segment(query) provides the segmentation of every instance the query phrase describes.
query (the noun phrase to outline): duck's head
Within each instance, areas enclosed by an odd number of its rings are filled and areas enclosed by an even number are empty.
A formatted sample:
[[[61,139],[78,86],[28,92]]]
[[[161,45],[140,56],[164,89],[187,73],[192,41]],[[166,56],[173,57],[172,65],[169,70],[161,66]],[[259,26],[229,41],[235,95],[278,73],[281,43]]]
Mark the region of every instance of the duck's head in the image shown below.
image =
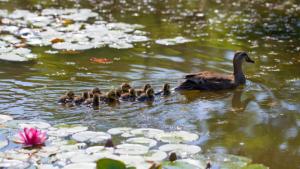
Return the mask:
[[[130,89],[129,90],[129,94],[132,96],[136,96],[136,93],[134,89],[132,88]]]
[[[170,91],[170,85],[167,83],[166,82],[163,86],[163,91]]]
[[[146,95],[149,96],[153,96],[154,95],[154,91],[153,88],[148,88],[146,91]]]
[[[74,92],[72,91],[68,91],[67,93],[66,91],[66,96],[68,96],[70,98],[74,98],[75,96]]]
[[[116,93],[117,93],[116,90],[110,90],[107,94],[107,98],[112,100],[116,100],[118,97]]]
[[[94,87],[96,88],[93,88],[91,92],[93,95],[96,94],[101,94],[101,92],[99,88],[98,87]]]
[[[143,88],[144,91],[148,91],[146,90],[152,87],[151,86],[150,84],[145,84]]]
[[[131,86],[127,83],[122,83],[121,88],[123,92],[129,92],[129,89],[131,89]]]
[[[234,63],[238,62],[243,63],[241,62],[245,60],[247,62],[251,63],[255,63],[255,61],[251,59],[247,53],[242,51],[239,51],[235,53],[233,61]]]
[[[86,91],[82,93],[82,96],[85,100],[89,98],[89,93]]]

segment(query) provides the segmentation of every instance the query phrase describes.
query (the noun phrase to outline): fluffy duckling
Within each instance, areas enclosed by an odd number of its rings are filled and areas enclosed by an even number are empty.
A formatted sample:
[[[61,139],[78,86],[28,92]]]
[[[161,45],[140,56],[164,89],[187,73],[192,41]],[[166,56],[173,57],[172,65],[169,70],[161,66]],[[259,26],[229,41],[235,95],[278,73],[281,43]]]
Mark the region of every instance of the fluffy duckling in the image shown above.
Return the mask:
[[[79,105],[83,103],[83,102],[89,98],[89,93],[87,92],[83,92],[81,96],[76,96],[74,99],[75,104]]]
[[[141,89],[136,89],[136,93],[138,97],[139,96],[143,94],[144,93],[146,93],[147,89],[151,88],[151,85],[149,84],[145,84],[143,88]]]
[[[155,94],[155,95],[159,95],[168,96],[171,94],[170,85],[167,83],[166,82],[163,86],[162,90],[156,93]]]
[[[93,88],[89,93],[89,97],[92,98],[94,94],[95,94],[101,95],[101,92],[99,88],[97,87]]]
[[[117,98],[120,98],[123,92],[121,87],[120,87],[115,90]]]
[[[94,106],[92,107],[99,106],[100,98],[99,94],[94,94],[92,98],[89,98],[85,100],[84,104]]]
[[[102,101],[106,103],[116,103],[118,102],[118,98],[116,90],[110,90],[105,96],[101,96],[100,99]]]
[[[147,102],[154,101],[154,90],[152,88],[148,88],[146,91],[146,93],[144,93],[139,97],[137,99],[138,101],[142,102],[146,102],[149,101]]]
[[[124,93],[128,93],[131,88],[131,86],[127,83],[122,83],[121,87],[122,93],[123,94]]]
[[[71,102],[74,100],[75,95],[73,91],[70,91],[66,92],[66,94],[60,97],[58,101],[59,103],[63,103],[63,104]]]
[[[233,65],[233,74],[231,75],[225,75],[214,72],[211,72],[207,71],[191,74],[185,76],[185,81],[180,84],[175,90],[218,90],[231,89],[235,88],[240,85],[244,85],[246,82],[246,78],[243,72],[242,66],[245,61],[250,63],[254,63],[254,62],[249,56],[246,52],[237,52],[234,54]]]
[[[129,88],[129,93],[125,93],[121,95],[121,100],[126,101],[135,101],[136,97],[136,93],[134,89],[132,87],[130,90]]]

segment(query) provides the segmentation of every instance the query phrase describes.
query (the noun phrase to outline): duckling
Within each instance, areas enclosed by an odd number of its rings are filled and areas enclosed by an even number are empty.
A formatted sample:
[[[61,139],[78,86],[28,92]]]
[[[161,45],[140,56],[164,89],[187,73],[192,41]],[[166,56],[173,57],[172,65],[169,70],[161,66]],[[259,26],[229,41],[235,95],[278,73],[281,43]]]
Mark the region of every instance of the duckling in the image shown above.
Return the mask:
[[[154,101],[154,90],[152,88],[148,88],[146,91],[146,93],[144,93],[139,97],[136,99],[141,102]]]
[[[136,93],[134,89],[132,87],[130,90],[129,88],[129,93],[125,93],[121,95],[121,100],[126,101],[135,101],[136,97]]]
[[[237,52],[234,54],[233,65],[234,70],[233,75],[226,75],[220,74],[213,72],[206,71],[193,74],[186,75],[185,78],[186,80],[179,85],[175,90],[218,90],[231,89],[235,88],[240,85],[244,85],[246,83],[246,79],[244,74],[243,72],[242,65],[244,61],[252,63],[254,63],[254,62],[249,56],[246,52]]]
[[[117,98],[120,98],[123,92],[121,87],[120,87],[115,90]]]
[[[89,93],[89,97],[92,98],[94,94],[98,94],[101,95],[101,92],[99,88],[97,87],[93,88]]]
[[[168,96],[171,94],[170,87],[171,86],[167,83],[166,82],[163,86],[162,90],[156,93],[155,94],[155,95],[159,95]]]
[[[131,86],[127,83],[122,83],[121,87],[122,93],[123,94],[124,93],[128,93],[129,91],[130,88],[131,90]]]
[[[83,102],[89,98],[89,93],[87,92],[83,92],[81,96],[76,96],[74,99],[75,104],[78,105],[82,104]]]
[[[116,93],[117,93],[116,90],[110,90],[105,96],[101,96],[100,99],[102,101],[106,103],[114,103],[118,102],[118,97]]]
[[[147,89],[151,88],[151,85],[149,84],[145,84],[143,88],[141,89],[136,89],[136,93],[138,97],[139,96],[144,93],[145,93]]]
[[[74,92],[73,91],[69,91],[67,92],[66,93],[66,94],[60,97],[58,101],[60,103],[67,104],[65,103],[72,102],[75,96]]]
[[[94,107],[97,106],[99,106],[100,97],[99,94],[94,94],[92,98],[89,98],[84,101],[85,106],[86,105],[90,105]]]

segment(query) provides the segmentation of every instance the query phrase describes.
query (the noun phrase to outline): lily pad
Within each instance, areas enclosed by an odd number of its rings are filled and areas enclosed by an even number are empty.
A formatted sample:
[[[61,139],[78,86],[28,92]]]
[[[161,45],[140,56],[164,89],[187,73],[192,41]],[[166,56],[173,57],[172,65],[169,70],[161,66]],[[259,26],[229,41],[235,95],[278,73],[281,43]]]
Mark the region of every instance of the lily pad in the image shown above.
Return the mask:
[[[4,123],[8,121],[13,120],[13,118],[11,116],[5,115],[0,114],[0,123]]]
[[[185,156],[195,154],[201,151],[201,148],[200,147],[195,145],[181,144],[165,144],[167,145],[163,145],[159,147],[159,150],[167,152],[174,152],[178,154],[183,157],[187,157]]]
[[[107,134],[109,133],[100,132],[86,131],[82,131],[84,132],[80,132],[73,135],[72,136],[73,139],[79,142],[85,142],[98,143],[102,143],[109,139],[111,139],[111,135]]]
[[[47,134],[51,136],[64,137],[66,137],[76,133],[81,132],[88,130],[88,127],[82,126],[70,126],[66,127],[59,127],[58,129],[54,130],[48,132]]]
[[[96,163],[72,163],[74,164],[70,164],[62,168],[65,169],[84,169],[82,168],[87,169],[96,169]]]
[[[126,143],[135,144],[139,144],[149,147],[153,147],[157,144],[157,140],[156,142],[155,140],[143,137],[134,137],[136,138],[131,138],[127,140],[126,139]]]
[[[105,158],[103,159],[101,159],[97,161],[97,169],[126,169],[126,165],[122,162],[117,160]]]
[[[131,133],[134,135],[138,136],[142,136],[150,138],[154,138],[158,135],[164,133],[164,131],[162,130],[151,128],[138,128],[140,129],[135,129],[131,130]]]
[[[21,123],[17,126],[21,129],[22,129],[26,127],[29,128],[34,128],[43,129],[47,129],[51,127],[52,126],[48,123],[39,121],[30,121],[25,123]]]
[[[169,39],[161,39],[154,41],[158,44],[163,45],[168,45],[166,46],[171,45],[181,44],[184,43],[191,42],[194,40],[182,37],[176,37],[172,39],[171,38]]]
[[[191,133],[184,131],[176,131],[172,132],[167,132],[156,135],[155,139],[162,141],[162,142],[173,143],[181,143],[194,141],[198,139],[200,137],[197,134]]]
[[[200,169],[200,167],[194,165],[187,162],[178,160],[179,161],[171,162],[169,161],[163,162],[163,169]]]
[[[1,149],[7,146],[8,144],[8,140],[6,139],[2,140],[0,140],[0,149]]]
[[[128,132],[133,128],[123,127],[120,127],[116,128],[112,128],[107,131],[109,134],[113,135],[117,135],[127,132]]]
[[[140,155],[145,154],[147,153],[149,148],[145,146],[137,144],[121,144],[117,146],[115,152],[116,154],[131,155]]]
[[[167,158],[167,153],[163,152],[165,151],[155,150],[150,150],[148,153],[143,156],[146,161],[153,161],[157,162],[162,161]]]
[[[29,163],[17,160],[11,160],[5,159],[1,161],[0,164],[0,168],[25,168],[29,167],[30,164]]]

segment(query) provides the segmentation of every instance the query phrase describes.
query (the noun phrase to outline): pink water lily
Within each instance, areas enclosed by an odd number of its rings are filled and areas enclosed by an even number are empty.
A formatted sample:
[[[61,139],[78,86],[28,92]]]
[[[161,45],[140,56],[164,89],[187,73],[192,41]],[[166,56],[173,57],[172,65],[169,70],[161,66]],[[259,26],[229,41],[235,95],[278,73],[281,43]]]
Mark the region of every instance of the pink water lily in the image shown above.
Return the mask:
[[[47,132],[42,132],[42,131],[35,128],[24,128],[23,131],[19,132],[20,142],[21,143],[26,147],[29,147],[40,146],[44,144],[47,138],[46,133]]]

